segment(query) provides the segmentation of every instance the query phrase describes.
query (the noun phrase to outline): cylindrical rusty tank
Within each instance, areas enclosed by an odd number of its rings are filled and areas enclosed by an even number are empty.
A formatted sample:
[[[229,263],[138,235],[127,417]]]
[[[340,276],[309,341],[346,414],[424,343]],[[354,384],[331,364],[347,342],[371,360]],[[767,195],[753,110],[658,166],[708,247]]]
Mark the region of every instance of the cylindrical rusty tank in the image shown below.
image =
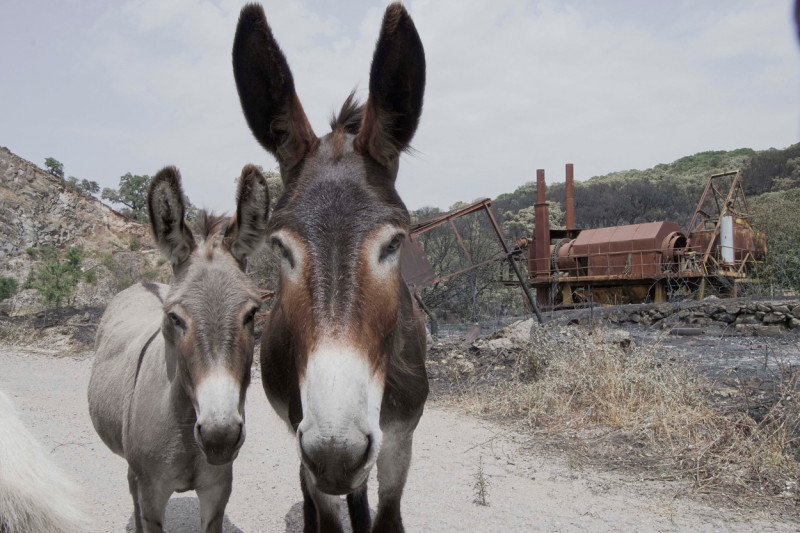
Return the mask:
[[[555,271],[571,276],[622,276],[634,278],[658,278],[668,271],[675,269],[687,245],[687,238],[681,231],[678,225],[672,222],[655,222],[650,223],[582,230],[576,239],[556,241],[551,248],[551,268]]]

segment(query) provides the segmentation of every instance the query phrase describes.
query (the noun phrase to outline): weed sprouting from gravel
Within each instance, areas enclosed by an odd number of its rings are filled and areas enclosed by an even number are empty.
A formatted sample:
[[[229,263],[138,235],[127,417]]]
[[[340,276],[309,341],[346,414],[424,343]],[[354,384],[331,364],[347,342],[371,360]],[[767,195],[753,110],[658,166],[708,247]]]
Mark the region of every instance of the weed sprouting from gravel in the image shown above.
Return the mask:
[[[489,506],[488,499],[488,490],[490,483],[484,471],[483,465],[482,456],[479,456],[478,468],[474,476],[475,483],[474,481],[473,489],[475,496],[474,503],[483,506]]]

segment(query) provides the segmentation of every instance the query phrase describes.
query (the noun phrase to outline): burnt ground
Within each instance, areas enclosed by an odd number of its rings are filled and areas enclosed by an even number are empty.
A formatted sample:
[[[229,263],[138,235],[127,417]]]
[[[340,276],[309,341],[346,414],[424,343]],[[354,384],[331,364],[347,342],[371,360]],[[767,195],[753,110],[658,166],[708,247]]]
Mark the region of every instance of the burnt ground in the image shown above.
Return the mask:
[[[665,359],[687,361],[712,382],[710,389],[715,404],[728,411],[745,411],[758,423],[790,389],[797,391],[800,380],[800,330],[786,330],[779,336],[747,336],[711,328],[675,328],[684,335],[671,334],[671,330],[658,325],[612,324],[607,319],[607,312],[595,310],[591,319],[585,310],[549,313],[544,316],[546,328],[556,341],[569,337],[571,328],[604,328],[606,337],[628,349],[630,345],[655,346],[654,355]],[[512,321],[505,320],[486,324],[445,326],[428,348],[428,370],[433,396],[444,396],[510,381],[519,375],[518,363],[525,348],[524,343],[506,341],[511,334],[501,328]]]

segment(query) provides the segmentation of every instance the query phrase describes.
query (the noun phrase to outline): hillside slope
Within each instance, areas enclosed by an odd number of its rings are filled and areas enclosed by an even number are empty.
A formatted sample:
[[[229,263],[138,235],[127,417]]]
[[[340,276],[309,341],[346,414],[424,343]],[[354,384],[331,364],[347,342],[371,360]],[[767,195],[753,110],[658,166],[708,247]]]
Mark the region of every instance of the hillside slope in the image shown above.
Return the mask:
[[[4,148],[0,148],[0,265],[3,277],[13,278],[21,288],[29,274],[41,264],[39,249],[51,247],[62,251],[71,246],[77,246],[83,249],[82,273],[92,272],[79,282],[74,302],[83,305],[103,305],[109,297],[139,278],[157,279],[169,274],[158,262],[148,225],[130,219],[115,211],[91,195],[68,187],[59,179]],[[11,299],[4,302],[4,311],[22,312],[37,309],[41,303],[34,291],[22,290]]]
[[[92,196],[68,188],[57,178],[4,148],[0,148],[0,265],[5,266],[10,259],[22,255],[27,248],[47,246],[61,247],[68,246],[82,246],[88,250],[103,250],[111,240],[127,244],[133,236],[143,243],[153,244],[148,227],[121,215]]]

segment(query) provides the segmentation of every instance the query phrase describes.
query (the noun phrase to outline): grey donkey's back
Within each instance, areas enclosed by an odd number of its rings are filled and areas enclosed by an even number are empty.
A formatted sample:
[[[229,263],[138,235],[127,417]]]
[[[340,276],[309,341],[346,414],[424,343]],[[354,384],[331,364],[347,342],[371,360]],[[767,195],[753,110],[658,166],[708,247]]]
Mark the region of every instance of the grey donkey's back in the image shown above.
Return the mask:
[[[138,366],[145,350],[156,348],[163,341],[159,333],[163,316],[162,301],[168,288],[165,284],[136,284],[121,292],[108,304],[98,328],[95,349],[96,357],[89,387],[93,398],[89,403],[90,416],[98,433],[106,445],[116,454],[123,456],[123,435],[127,409],[130,405]]]

